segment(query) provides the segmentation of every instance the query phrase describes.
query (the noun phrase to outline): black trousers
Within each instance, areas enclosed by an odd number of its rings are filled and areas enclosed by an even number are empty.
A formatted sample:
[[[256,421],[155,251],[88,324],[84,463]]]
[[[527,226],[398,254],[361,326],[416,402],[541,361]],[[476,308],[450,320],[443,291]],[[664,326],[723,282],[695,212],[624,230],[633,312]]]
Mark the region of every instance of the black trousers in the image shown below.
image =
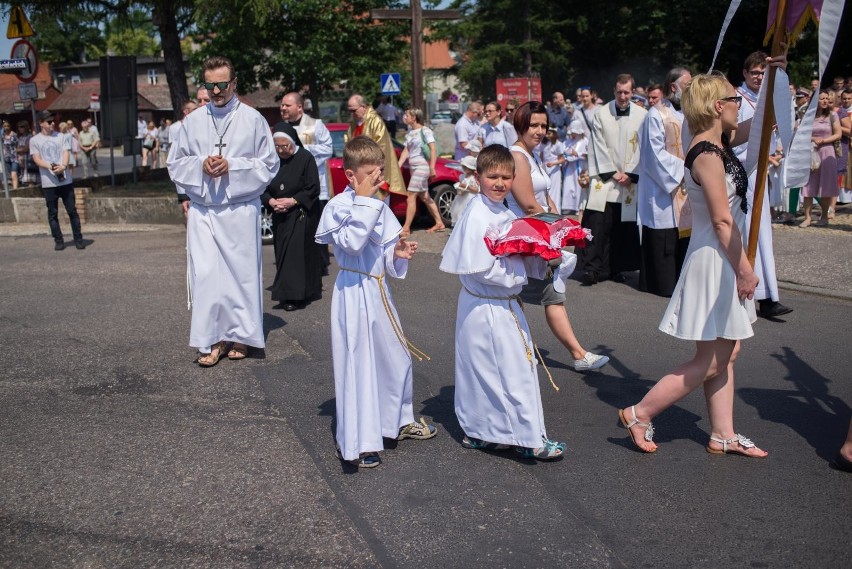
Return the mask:
[[[646,226],[642,226],[641,265],[639,283],[639,289],[659,296],[670,297],[673,292],[679,278],[689,244],[689,237],[679,238],[677,228],[663,229],[653,229]]]
[[[73,237],[76,242],[82,240],[81,224],[76,208],[73,182],[62,186],[50,188],[42,188],[48,211],[48,220],[52,236],[57,244],[64,241],[58,218],[58,203],[60,198],[70,219]]]
[[[605,280],[621,272],[634,271],[640,268],[641,256],[638,227],[635,221],[621,222],[621,204],[607,202],[604,213],[587,209],[583,212],[582,227],[591,229],[593,239],[582,249],[577,249],[579,271],[592,274],[596,280]]]

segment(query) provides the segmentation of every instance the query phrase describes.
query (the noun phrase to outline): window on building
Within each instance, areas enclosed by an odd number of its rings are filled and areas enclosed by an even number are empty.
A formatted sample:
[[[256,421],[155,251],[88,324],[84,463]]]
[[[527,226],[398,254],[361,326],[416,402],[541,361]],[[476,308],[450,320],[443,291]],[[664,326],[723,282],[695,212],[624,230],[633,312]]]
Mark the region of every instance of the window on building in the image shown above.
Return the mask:
[[[157,84],[157,70],[155,69],[149,69],[148,72],[148,84],[155,85]]]

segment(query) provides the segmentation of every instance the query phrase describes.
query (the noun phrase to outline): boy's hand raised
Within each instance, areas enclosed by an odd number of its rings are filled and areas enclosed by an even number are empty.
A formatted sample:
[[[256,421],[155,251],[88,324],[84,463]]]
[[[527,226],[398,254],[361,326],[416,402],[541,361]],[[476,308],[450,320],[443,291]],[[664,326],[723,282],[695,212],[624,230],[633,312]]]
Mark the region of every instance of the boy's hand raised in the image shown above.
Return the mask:
[[[394,256],[398,258],[409,260],[413,257],[417,250],[418,244],[417,242],[410,242],[403,238],[400,238],[396,245],[394,252]]]
[[[380,188],[383,182],[382,177],[382,170],[380,166],[378,166],[359,183],[353,188],[357,196],[369,197],[373,197]]]

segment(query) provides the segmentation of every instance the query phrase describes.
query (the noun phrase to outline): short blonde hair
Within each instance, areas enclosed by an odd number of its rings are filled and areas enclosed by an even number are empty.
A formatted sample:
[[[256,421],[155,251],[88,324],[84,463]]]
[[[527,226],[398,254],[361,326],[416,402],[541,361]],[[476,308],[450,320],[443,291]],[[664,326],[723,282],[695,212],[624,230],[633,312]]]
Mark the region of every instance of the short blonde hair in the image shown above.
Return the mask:
[[[384,165],[385,158],[381,147],[373,140],[365,136],[358,136],[346,143],[344,147],[343,158],[344,169],[351,170],[356,170],[361,167],[367,165]]]
[[[421,108],[415,107],[409,107],[404,111],[414,117],[418,124],[424,124],[424,114]]]
[[[681,104],[684,115],[688,123],[689,129],[694,136],[711,128],[713,124],[720,116],[715,107],[715,102],[728,96],[728,91],[731,86],[727,79],[722,74],[712,73],[696,75],[686,85],[683,94]]]

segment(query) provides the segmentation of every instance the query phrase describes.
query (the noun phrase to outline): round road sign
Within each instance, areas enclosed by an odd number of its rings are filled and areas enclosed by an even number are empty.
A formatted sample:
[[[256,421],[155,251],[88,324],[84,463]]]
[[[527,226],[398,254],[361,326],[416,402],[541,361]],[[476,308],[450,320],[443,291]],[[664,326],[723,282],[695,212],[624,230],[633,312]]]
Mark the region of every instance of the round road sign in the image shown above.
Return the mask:
[[[38,61],[36,51],[32,44],[26,40],[21,39],[14,43],[12,48],[11,55],[11,59],[27,59],[29,63],[29,68],[20,72],[17,76],[20,81],[28,83],[33,81],[38,70]]]

